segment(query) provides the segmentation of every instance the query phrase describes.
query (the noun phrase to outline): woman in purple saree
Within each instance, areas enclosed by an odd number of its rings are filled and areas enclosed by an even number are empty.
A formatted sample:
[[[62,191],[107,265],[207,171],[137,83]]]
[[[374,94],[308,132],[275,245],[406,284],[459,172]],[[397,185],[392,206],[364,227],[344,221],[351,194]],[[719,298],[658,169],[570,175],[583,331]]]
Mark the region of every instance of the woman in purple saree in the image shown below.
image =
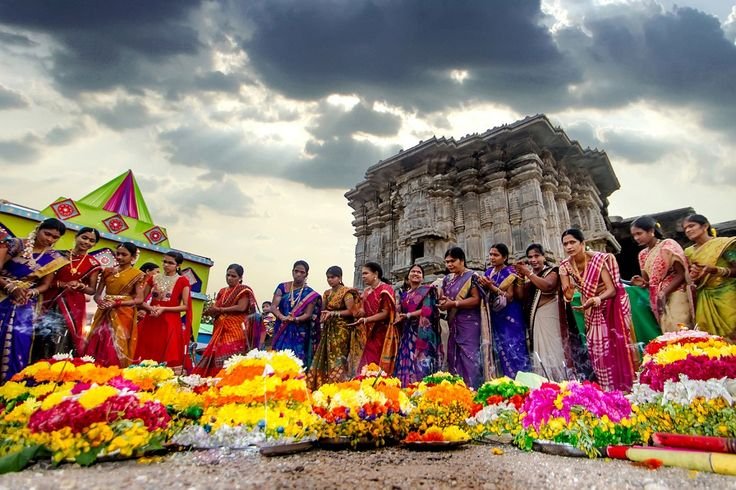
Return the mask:
[[[300,260],[295,263],[292,271],[293,281],[282,283],[276,288],[272,303],[275,307],[273,312],[277,318],[274,327],[274,334],[272,346],[273,350],[292,350],[304,363],[305,369],[309,369],[314,353],[319,342],[319,319],[321,300],[321,295],[305,284],[310,266],[305,262]]]
[[[422,285],[424,278],[424,269],[419,265],[415,264],[410,270],[407,278],[409,288],[400,294],[400,299],[398,320],[401,324],[401,333],[395,370],[394,375],[401,380],[402,386],[406,386],[438,371],[442,363],[442,347],[439,320],[439,312],[437,308],[437,293],[435,287],[428,285]]]
[[[442,296],[439,302],[439,309],[447,312],[447,320],[450,328],[447,355],[449,370],[452,374],[461,375],[468,386],[478,388],[485,379],[490,379],[493,375],[493,361],[490,349],[490,336],[487,323],[480,311],[481,298],[474,272],[465,268],[465,253],[460,247],[452,247],[445,253],[445,263],[450,274],[444,278],[442,285]]]
[[[23,369],[29,362],[34,340],[35,324],[39,311],[39,298],[50,286],[55,272],[69,262],[51,246],[67,231],[65,225],[57,219],[51,218],[42,222],[26,239],[6,238],[0,242],[0,342],[2,342],[2,362],[0,376],[0,382],[4,382]]]

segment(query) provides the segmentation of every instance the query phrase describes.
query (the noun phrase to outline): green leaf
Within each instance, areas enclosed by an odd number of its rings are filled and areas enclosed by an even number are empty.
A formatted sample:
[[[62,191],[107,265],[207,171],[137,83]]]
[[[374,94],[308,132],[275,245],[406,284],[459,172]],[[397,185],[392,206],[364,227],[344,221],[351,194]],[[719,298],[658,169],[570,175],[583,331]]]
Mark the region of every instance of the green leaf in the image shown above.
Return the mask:
[[[102,447],[96,447],[98,448],[93,448],[86,452],[80,454],[75,458],[75,462],[83,466],[89,466],[96,461],[98,456],[102,449]]]
[[[36,456],[41,454],[44,446],[40,445],[35,445],[31,446],[27,446],[19,451],[0,457],[0,474],[20,471],[30,464],[30,463]]]

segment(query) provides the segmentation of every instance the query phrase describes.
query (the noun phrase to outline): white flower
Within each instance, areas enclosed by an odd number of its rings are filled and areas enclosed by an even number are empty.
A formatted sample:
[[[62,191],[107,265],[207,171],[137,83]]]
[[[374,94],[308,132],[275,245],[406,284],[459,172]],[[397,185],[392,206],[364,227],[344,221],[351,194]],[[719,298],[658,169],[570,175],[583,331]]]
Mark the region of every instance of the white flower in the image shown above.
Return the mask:
[[[86,355],[80,358],[86,362],[93,363],[97,360],[94,357],[89,355]]]
[[[233,366],[246,359],[247,359],[247,357],[242,355],[243,354],[236,354],[224,361],[223,366],[224,369],[229,369]]]
[[[67,353],[58,353],[52,356],[52,359],[59,361],[70,359],[74,357],[71,352]]]

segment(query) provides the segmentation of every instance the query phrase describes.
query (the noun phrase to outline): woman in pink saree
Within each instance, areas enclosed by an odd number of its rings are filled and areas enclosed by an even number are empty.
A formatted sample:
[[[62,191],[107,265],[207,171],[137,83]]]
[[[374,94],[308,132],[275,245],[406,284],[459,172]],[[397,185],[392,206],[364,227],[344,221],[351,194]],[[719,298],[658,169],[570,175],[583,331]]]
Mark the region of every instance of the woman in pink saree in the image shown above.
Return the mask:
[[[648,288],[651,308],[663,332],[670,332],[678,330],[680,326],[692,327],[692,303],[686,281],[688,268],[688,263],[683,248],[673,239],[665,239],[659,230],[657,221],[647,215],[635,219],[631,226],[631,234],[638,245],[646,247],[638,255],[641,274],[631,278],[632,285]]]
[[[562,245],[568,257],[561,262],[559,272],[565,301],[570,302],[576,289],[581,292],[585,316],[585,328],[589,354],[598,382],[604,390],[631,391],[639,356],[635,350],[635,337],[633,332],[629,300],[621,281],[618,266],[613,256],[607,253],[586,251],[584,237],[579,229],[568,229],[562,235]]]
[[[368,262],[363,266],[362,273],[363,282],[366,286],[362,296],[362,305],[357,314],[359,318],[357,322],[350,325],[357,327],[351,347],[349,364],[355,367],[357,358],[356,375],[365,366],[372,363],[379,365],[382,370],[389,374],[394,372],[396,356],[398,349],[398,333],[394,324],[396,311],[396,302],[393,288],[383,280],[383,271],[379,264],[372,262]]]

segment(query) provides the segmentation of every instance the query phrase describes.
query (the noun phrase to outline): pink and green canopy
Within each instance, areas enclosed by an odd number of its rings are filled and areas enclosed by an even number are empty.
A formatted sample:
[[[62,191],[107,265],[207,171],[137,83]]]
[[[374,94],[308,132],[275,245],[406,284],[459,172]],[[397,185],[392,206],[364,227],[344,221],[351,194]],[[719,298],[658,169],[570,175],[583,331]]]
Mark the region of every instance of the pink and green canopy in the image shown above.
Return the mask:
[[[139,187],[133,175],[132,171],[128,171],[115,178],[84,197],[76,202],[96,208],[101,208],[108,211],[149,223],[153,222],[147,206],[143,198]]]

